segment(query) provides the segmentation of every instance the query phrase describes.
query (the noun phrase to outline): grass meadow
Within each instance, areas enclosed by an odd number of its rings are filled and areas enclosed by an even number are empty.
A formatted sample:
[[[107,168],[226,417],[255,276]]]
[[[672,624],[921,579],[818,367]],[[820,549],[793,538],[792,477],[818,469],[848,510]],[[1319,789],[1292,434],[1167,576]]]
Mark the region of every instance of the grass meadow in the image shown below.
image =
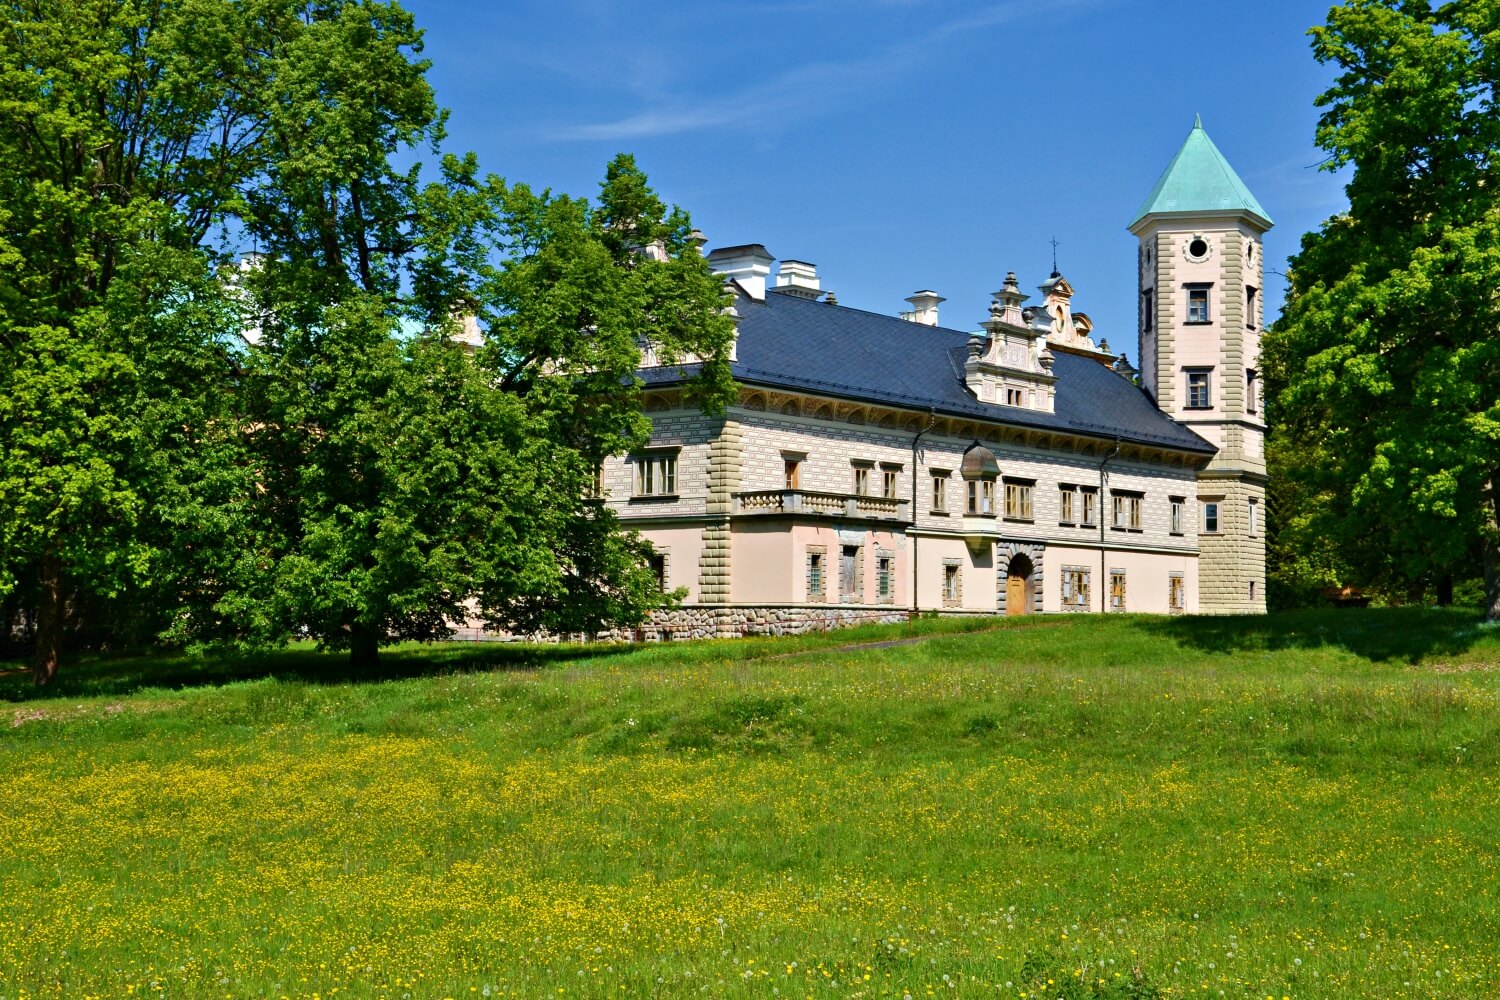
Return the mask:
[[[43,697],[20,676],[0,677],[0,997],[572,998],[655,997],[1395,998],[1500,996],[1500,636],[1469,611],[1392,609],[1213,620],[1126,616],[933,621],[812,637],[630,647],[447,646],[390,652],[379,676],[349,676],[341,658],[303,650],[250,660],[109,659],[77,664]]]

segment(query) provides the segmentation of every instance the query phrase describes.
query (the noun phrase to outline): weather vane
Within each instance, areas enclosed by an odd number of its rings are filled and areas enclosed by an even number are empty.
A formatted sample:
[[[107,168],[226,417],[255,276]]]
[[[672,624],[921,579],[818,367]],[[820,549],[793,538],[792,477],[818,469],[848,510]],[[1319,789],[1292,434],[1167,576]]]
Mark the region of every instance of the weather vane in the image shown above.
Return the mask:
[[[1053,263],[1052,274],[1054,277],[1059,275],[1057,263],[1057,247],[1060,245],[1054,236],[1050,241],[1052,248]]]

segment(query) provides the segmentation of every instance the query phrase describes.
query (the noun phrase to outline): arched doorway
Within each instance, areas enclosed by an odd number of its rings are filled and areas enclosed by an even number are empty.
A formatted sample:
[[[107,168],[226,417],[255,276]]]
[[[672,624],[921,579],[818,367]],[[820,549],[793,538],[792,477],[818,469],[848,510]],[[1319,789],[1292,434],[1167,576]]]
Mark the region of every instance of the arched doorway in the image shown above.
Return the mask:
[[[1022,615],[1027,613],[1032,607],[1034,566],[1030,558],[1025,553],[1017,553],[1010,559],[1007,570],[1006,593],[1006,616]]]

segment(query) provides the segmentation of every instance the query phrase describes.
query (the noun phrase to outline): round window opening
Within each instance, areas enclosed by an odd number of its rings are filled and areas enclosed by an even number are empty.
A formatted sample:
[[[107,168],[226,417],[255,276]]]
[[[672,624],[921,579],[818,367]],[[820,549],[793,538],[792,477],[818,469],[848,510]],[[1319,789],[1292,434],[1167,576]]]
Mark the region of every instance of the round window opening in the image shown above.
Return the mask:
[[[1198,259],[1206,258],[1209,252],[1209,247],[1206,241],[1200,237],[1196,237],[1190,241],[1188,248],[1188,255],[1193,258]]]

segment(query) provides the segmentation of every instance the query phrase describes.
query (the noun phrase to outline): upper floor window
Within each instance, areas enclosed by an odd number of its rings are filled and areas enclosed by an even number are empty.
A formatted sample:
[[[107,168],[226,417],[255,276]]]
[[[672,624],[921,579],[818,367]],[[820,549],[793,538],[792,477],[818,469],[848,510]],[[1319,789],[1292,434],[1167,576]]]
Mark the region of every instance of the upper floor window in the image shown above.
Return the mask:
[[[1188,293],[1188,301],[1187,324],[1206,324],[1211,322],[1210,309],[1210,285],[1188,285],[1187,289]]]
[[[1016,388],[1005,388],[1005,404],[1011,406],[1022,407],[1026,406],[1025,390]]]
[[[1259,534],[1260,527],[1259,520],[1259,501],[1252,497],[1248,502],[1248,533],[1252,538]]]
[[[853,491],[856,496],[869,496],[871,488],[871,467],[866,464],[856,464],[853,468]]]
[[[1065,525],[1071,525],[1075,523],[1076,493],[1076,488],[1070,485],[1062,485],[1059,489],[1059,523]]]
[[[1178,535],[1183,533],[1185,498],[1173,496],[1170,500],[1170,508],[1169,529],[1171,534]]]
[[[650,453],[636,457],[636,488],[635,495],[644,497],[676,495],[677,489],[677,452]]]
[[[931,496],[931,511],[935,513],[946,513],[948,508],[947,501],[948,485],[950,473],[946,471],[932,471],[931,476],[932,489]]]
[[[1141,530],[1143,498],[1141,494],[1114,492],[1112,496],[1112,523],[1114,528],[1125,530]]]
[[[1246,369],[1246,410],[1251,413],[1256,413],[1258,409],[1258,398],[1259,394],[1258,373],[1255,369]]]
[[[1186,369],[1187,408],[1194,409],[1207,409],[1212,407],[1211,388],[1211,369],[1204,368]]]
[[[1218,533],[1220,529],[1220,523],[1221,505],[1219,501],[1202,501],[1202,531],[1206,533]]]
[[[882,477],[881,481],[882,489],[881,496],[888,499],[895,499],[897,495],[898,476],[901,466],[885,465],[882,468]]]
[[[1033,516],[1033,498],[1034,482],[1027,480],[1016,480],[1006,479],[1005,484],[1005,516],[1012,519],[1031,520]]]
[[[784,489],[789,490],[800,490],[800,470],[802,463],[802,458],[787,456],[784,460]]]
[[[1154,296],[1152,290],[1146,290],[1142,292],[1142,329],[1146,332],[1152,331],[1154,318]]]
[[[991,479],[967,480],[967,513],[971,514],[991,516],[995,515],[995,481]]]
[[[1258,289],[1253,286],[1246,286],[1246,326],[1250,329],[1256,329],[1257,325],[1257,317],[1256,313],[1257,303],[1257,295]]]
[[[1098,498],[1097,489],[1080,487],[1079,492],[1081,504],[1082,526],[1093,526],[1097,524]]]

